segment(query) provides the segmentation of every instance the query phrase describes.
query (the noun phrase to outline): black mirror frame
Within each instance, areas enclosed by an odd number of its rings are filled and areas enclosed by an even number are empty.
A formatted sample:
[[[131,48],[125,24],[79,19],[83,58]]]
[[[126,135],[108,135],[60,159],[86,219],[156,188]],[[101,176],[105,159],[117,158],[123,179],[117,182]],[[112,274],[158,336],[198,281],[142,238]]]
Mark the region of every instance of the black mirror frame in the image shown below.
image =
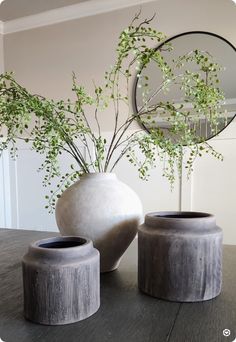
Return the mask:
[[[155,51],[159,49],[166,44],[179,37],[191,34],[203,34],[212,36],[217,38],[223,41],[227,44],[234,50],[236,55],[236,47],[230,42],[225,38],[215,33],[210,32],[206,31],[186,31],[188,32],[181,33],[171,37],[166,40],[155,48]],[[133,89],[132,99],[134,111],[134,115],[138,112],[137,101],[137,86],[139,78],[136,76],[141,72],[137,72],[134,80]],[[224,128],[217,133],[211,136],[207,139],[204,141],[207,141],[217,136],[227,128],[234,119],[236,117],[236,113],[235,113],[231,120],[230,120]],[[146,126],[142,123],[138,122],[141,128],[142,127],[147,133],[151,133],[150,132]],[[235,58],[235,64],[236,62],[236,56]],[[142,72],[142,67],[141,70]]]

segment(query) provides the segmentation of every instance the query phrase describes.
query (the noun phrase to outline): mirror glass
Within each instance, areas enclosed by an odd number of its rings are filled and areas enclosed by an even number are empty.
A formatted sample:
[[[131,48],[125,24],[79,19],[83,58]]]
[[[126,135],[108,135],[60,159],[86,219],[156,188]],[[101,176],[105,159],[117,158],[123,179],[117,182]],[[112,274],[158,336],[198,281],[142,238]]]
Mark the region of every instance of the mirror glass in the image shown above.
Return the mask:
[[[217,132],[213,132],[206,118],[199,119],[197,125],[195,121],[192,127],[198,136],[203,140],[207,140],[223,130],[232,120],[236,113],[236,51],[233,45],[223,38],[214,34],[206,32],[188,32],[179,35],[167,40],[165,43],[170,43],[172,47],[172,51],[168,51],[163,44],[157,47],[165,60],[173,69],[173,64],[179,57],[196,50],[207,52],[222,68],[218,75],[219,81],[219,87],[223,92],[225,99],[221,104],[221,113],[217,127]],[[152,94],[163,81],[163,77],[161,71],[157,68],[156,63],[150,61],[146,68],[139,71],[140,75],[136,78],[134,95],[135,109],[136,113],[144,105],[143,86],[142,82],[148,79],[148,85],[149,93]],[[190,103],[187,103],[182,90],[176,85],[170,85],[167,91],[161,91],[149,104],[154,108],[156,103],[169,101],[177,105],[182,105],[194,115],[194,110]],[[144,116],[141,124],[148,130],[159,127],[167,136],[170,125],[167,118],[164,113],[157,110],[151,113],[151,120],[145,120]],[[197,72],[197,64],[189,63],[183,67],[182,70],[178,70],[178,73],[188,70],[191,72]]]

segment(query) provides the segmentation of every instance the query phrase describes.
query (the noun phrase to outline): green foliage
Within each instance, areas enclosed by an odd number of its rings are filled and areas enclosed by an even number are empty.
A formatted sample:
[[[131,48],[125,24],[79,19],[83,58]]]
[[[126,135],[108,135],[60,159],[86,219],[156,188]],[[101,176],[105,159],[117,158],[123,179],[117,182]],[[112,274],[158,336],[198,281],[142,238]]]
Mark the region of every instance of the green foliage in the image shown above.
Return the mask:
[[[11,72],[0,75],[0,129],[8,132],[0,144],[0,151],[9,147],[13,157],[17,156],[17,139],[22,139],[31,144],[33,150],[45,156],[41,169],[45,169],[44,186],[50,186],[53,179],[60,177],[58,184],[46,197],[49,203],[46,207],[50,212],[55,206],[56,200],[66,188],[80,177],[82,173],[112,171],[124,156],[138,169],[139,174],[142,179],[147,179],[151,168],[155,167],[158,156],[163,162],[163,173],[173,185],[175,172],[175,166],[180,172],[182,165],[183,154],[187,151],[189,156],[186,165],[189,171],[192,171],[194,160],[204,152],[211,153],[214,157],[222,159],[221,155],[214,151],[209,144],[196,135],[194,124],[203,114],[209,121],[213,130],[217,133],[217,124],[220,113],[220,104],[224,97],[218,86],[218,74],[221,69],[207,52],[192,51],[174,61],[174,68],[167,63],[162,54],[162,49],[154,49],[153,45],[163,43],[166,38],[164,34],[153,29],[149,25],[152,19],[139,22],[139,13],[129,26],[120,34],[116,60],[112,68],[105,73],[105,85],[94,85],[94,95],[89,95],[83,86],[79,85],[74,74],[72,90],[77,100],[56,101],[32,94],[18,84]],[[184,94],[185,102],[191,103],[195,111],[194,117],[183,105],[178,106],[170,102],[157,102],[154,107],[150,103],[160,92],[167,91],[171,84],[178,84]],[[168,137],[159,128],[151,129],[148,135],[143,129],[130,134],[130,127],[133,122],[144,123],[148,120],[152,120],[152,113],[158,109],[163,116],[167,116],[170,127]],[[133,113],[128,100],[129,88],[135,71],[140,79],[140,85],[143,89],[143,104],[137,113]],[[108,107],[114,109],[114,129],[112,139],[108,141],[102,137],[98,114]],[[147,76],[141,77],[141,73],[152,60],[161,71],[163,76],[162,82],[152,94],[149,90]],[[59,165],[59,159],[62,152],[68,153],[75,161],[76,165],[71,165],[71,171],[62,176]],[[94,115],[97,125],[97,133],[92,130],[86,114],[87,109],[94,109]],[[120,124],[120,105],[123,101],[128,107],[128,115]],[[191,72],[181,69],[189,63],[195,63],[198,67],[198,72]],[[84,147],[87,155],[86,161],[79,145]],[[171,51],[171,44],[165,44],[165,51]],[[137,149],[141,152],[142,158],[137,158]],[[120,85],[125,79],[127,88]],[[91,146],[96,153],[93,157]]]

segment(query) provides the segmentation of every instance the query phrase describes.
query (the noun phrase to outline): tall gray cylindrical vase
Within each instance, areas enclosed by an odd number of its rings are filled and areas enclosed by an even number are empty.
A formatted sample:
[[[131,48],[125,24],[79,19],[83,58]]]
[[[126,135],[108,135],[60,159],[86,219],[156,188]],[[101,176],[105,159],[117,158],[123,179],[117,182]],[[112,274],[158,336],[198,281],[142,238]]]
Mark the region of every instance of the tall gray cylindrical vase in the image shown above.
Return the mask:
[[[37,323],[49,325],[58,325],[76,322],[84,319],[90,316],[96,312],[100,305],[100,284],[99,253],[94,247],[90,240],[79,237],[56,237],[38,241],[33,243],[29,246],[28,252],[23,258],[22,264],[23,272],[24,298],[24,312],[25,318]]]
[[[138,238],[138,282],[140,290],[152,296],[172,301],[187,302],[192,302],[208,300],[220,295],[222,280],[222,230],[216,226],[216,221],[214,216],[206,213],[192,212],[158,212],[146,215],[144,224],[139,227]]]

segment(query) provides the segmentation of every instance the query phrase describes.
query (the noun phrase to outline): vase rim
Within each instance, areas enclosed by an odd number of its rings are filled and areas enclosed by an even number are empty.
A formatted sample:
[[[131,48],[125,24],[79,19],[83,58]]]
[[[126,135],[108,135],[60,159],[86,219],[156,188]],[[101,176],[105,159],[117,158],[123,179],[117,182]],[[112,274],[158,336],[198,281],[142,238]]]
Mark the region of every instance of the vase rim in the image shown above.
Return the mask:
[[[57,237],[52,237],[44,239],[39,240],[31,243],[29,247],[29,253],[37,254],[40,257],[54,259],[61,257],[68,259],[75,257],[79,255],[81,256],[85,255],[90,252],[93,247],[93,243],[90,239],[80,236],[55,236]],[[71,246],[68,245],[71,243]],[[63,246],[64,243],[64,248]]]
[[[71,248],[80,247],[84,245],[89,243],[89,240],[85,238],[81,237],[77,237],[71,236],[73,237],[67,236],[63,237],[57,237],[47,238],[40,240],[39,240],[34,243],[34,246],[41,248],[45,248],[62,249],[67,248],[65,249]],[[56,245],[61,245],[61,247],[56,247]],[[71,243],[71,246],[68,245]],[[63,246],[64,244],[64,248]]]
[[[190,224],[194,222],[207,222],[210,224],[215,224],[215,216],[209,213],[192,211],[163,211],[159,212],[155,212],[149,213],[145,216],[145,222],[147,225],[154,226],[159,222],[161,224],[171,224],[171,222],[175,222],[180,224],[184,226]]]
[[[159,212],[155,212],[149,213],[145,216],[152,218],[163,219],[185,219],[183,220],[189,219],[189,220],[201,218],[212,218],[215,216],[209,213],[193,211],[161,211]]]

